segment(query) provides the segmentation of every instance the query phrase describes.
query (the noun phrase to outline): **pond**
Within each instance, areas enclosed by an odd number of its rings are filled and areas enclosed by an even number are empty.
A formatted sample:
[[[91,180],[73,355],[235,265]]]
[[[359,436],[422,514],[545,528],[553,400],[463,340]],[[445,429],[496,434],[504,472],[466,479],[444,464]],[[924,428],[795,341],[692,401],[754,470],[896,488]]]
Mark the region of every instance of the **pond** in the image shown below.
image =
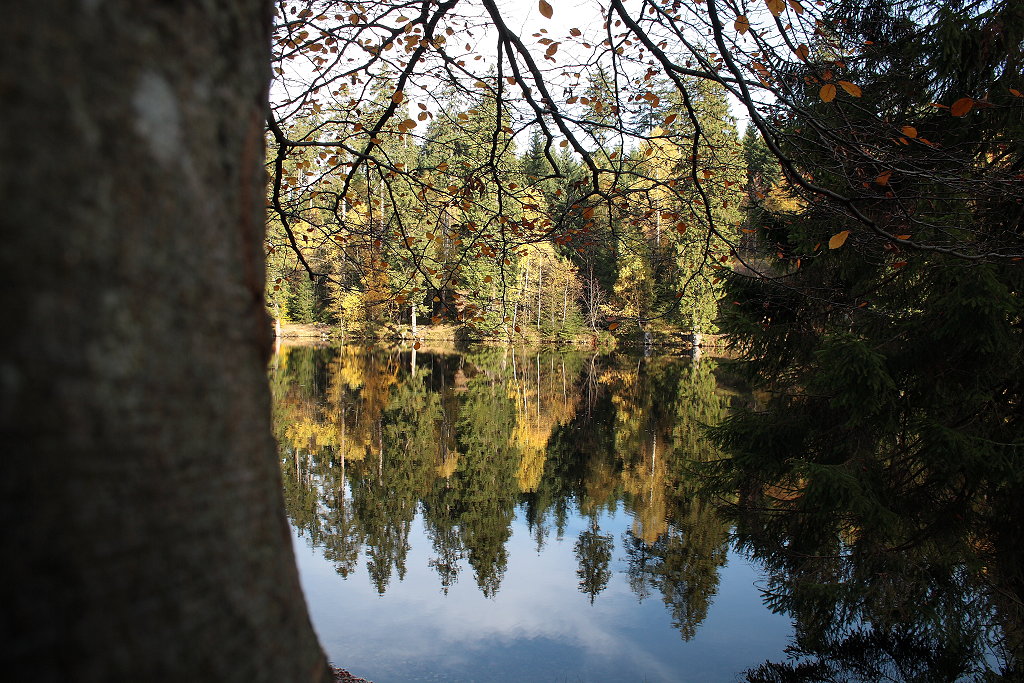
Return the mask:
[[[285,347],[273,358],[270,371],[285,496],[302,583],[314,624],[331,661],[373,681],[695,681],[776,680],[772,662],[784,662],[796,635],[805,636],[813,619],[773,551],[718,512],[724,500],[703,495],[701,469],[726,457],[707,441],[702,425],[717,423],[730,409],[751,399],[718,381],[715,360],[667,356],[598,355],[563,349],[544,351],[490,347],[467,352],[346,348]],[[975,617],[974,638],[942,681],[1007,666],[998,649],[1001,631],[976,615],[993,613],[982,592],[963,582],[949,598]],[[822,680],[821,653],[804,651],[789,663],[806,676],[784,680]],[[867,620],[853,610],[828,634],[861,633]],[[913,663],[927,671],[935,663],[919,653]],[[859,670],[845,662],[838,671]]]

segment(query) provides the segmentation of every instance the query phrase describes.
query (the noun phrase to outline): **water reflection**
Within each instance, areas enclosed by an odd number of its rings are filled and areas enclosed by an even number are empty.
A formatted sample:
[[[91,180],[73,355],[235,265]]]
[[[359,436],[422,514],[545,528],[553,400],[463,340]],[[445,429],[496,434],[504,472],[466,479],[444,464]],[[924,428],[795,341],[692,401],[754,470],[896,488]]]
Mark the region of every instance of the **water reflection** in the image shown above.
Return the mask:
[[[340,575],[370,585],[374,596],[402,593],[400,606],[345,599],[344,613],[364,615],[360,628],[344,630],[344,663],[358,669],[354,653],[379,650],[401,622],[405,650],[416,662],[374,661],[365,673],[378,680],[413,680],[418,669],[433,670],[444,680],[503,680],[545,677],[577,647],[579,661],[564,677],[628,680],[734,680],[740,671],[747,681],[1021,681],[1021,505],[1011,482],[983,497],[932,500],[905,481],[906,499],[882,501],[899,515],[872,516],[893,483],[876,481],[873,468],[845,468],[843,487],[861,492],[864,499],[816,495],[820,477],[837,477],[835,469],[808,469],[795,476],[762,454],[723,454],[710,445],[702,425],[718,423],[738,403],[751,400],[722,390],[713,361],[487,348],[462,354],[344,347],[340,349],[285,348],[273,361],[274,418],[288,511],[294,527]],[[469,652],[480,652],[496,669],[486,674]],[[755,572],[737,550],[765,571],[754,592]],[[441,607],[422,596],[448,596]],[[673,643],[659,641],[670,623]],[[796,627],[784,652],[790,618]]]
[[[434,554],[429,562],[443,591],[449,591],[467,565],[480,592],[490,598],[499,592],[508,562],[506,546],[520,505],[538,551],[553,536],[562,537],[572,513],[590,518],[575,543],[579,589],[593,602],[607,585],[614,542],[599,526],[599,514],[622,506],[635,521],[623,541],[628,556],[630,584],[640,599],[657,593],[671,609],[684,640],[692,637],[717,587],[717,570],[724,560],[728,529],[708,505],[695,501],[685,463],[716,456],[700,433],[700,424],[719,420],[727,398],[717,391],[711,361],[694,364],[678,358],[642,359],[490,348],[466,354],[395,352],[348,346],[340,349],[286,348],[274,360],[271,374],[275,399],[274,424],[281,451],[287,507],[293,524],[347,577],[363,555],[376,591],[381,594],[406,575],[411,525],[420,510]]]

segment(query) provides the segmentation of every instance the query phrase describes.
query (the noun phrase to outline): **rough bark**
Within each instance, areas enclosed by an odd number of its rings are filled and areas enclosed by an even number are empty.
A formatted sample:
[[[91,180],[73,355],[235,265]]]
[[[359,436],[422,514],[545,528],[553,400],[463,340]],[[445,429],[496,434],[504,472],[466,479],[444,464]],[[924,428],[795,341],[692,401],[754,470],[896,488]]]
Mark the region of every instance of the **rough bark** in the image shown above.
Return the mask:
[[[4,563],[2,641],[4,678],[35,681],[326,681],[327,667],[305,611],[284,518],[264,370],[272,334],[262,305],[264,179],[262,125],[268,76],[267,3],[239,0],[140,3],[123,0],[21,2],[0,21],[0,223],[4,240],[0,257],[0,285],[5,321],[0,349],[0,428],[4,437],[0,490]]]

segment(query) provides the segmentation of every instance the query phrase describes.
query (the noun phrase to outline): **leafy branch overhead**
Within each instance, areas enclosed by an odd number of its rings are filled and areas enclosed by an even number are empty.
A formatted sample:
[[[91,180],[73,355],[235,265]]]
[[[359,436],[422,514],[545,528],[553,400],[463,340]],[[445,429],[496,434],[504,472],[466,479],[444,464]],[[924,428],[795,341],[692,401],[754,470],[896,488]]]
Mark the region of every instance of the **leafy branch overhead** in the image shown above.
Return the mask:
[[[703,301],[713,301],[724,273],[783,280],[824,253],[813,248],[826,241],[835,253],[852,231],[858,249],[889,244],[911,262],[914,254],[947,254],[969,262],[1010,261],[1024,255],[1016,227],[979,231],[969,217],[980,202],[1022,199],[1018,144],[999,123],[1021,115],[1019,50],[985,54],[994,65],[989,80],[962,81],[949,74],[903,76],[899,97],[894,97],[886,48],[843,2],[619,1],[562,8],[546,0],[514,10],[490,0],[411,1],[398,3],[279,0],[276,7],[274,80],[269,128],[272,222],[267,251],[284,284],[295,281],[295,268],[314,276],[341,316],[358,304],[367,316],[395,316],[400,308],[420,304],[432,320],[469,322],[490,333],[511,334],[527,307],[532,318],[558,297],[543,287],[547,268],[563,279],[561,319],[573,309],[592,327],[665,318],[684,326]],[[752,216],[767,204],[831,216],[834,225],[801,245],[778,244]],[[736,118],[745,119],[768,157],[764,171],[750,167],[736,129]],[[915,4],[914,19],[900,28],[924,46],[935,39],[926,29],[943,9]],[[1004,3],[996,3],[987,17],[962,10],[971,21],[994,21]],[[770,171],[776,178],[772,186],[759,187],[752,176]],[[700,313],[705,328],[716,314]]]

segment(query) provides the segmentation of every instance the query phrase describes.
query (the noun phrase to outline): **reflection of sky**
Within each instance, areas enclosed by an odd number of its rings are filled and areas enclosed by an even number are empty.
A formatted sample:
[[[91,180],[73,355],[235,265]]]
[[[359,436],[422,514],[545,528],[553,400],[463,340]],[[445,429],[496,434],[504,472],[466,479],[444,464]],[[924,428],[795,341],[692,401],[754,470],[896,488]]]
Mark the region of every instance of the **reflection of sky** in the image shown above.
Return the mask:
[[[707,618],[689,644],[682,641],[658,592],[639,603],[627,582],[621,540],[632,520],[622,511],[600,517],[601,532],[613,534],[616,546],[612,558],[613,578],[591,606],[588,596],[579,591],[573,545],[588,521],[572,518],[561,541],[552,533],[540,554],[523,520],[516,519],[508,545],[508,566],[498,594],[490,600],[479,592],[469,563],[461,562],[458,582],[444,596],[438,575],[428,565],[433,553],[419,516],[413,524],[404,582],[393,576],[385,596],[378,596],[366,571],[364,556],[357,571],[344,580],[317,550],[311,550],[306,539],[296,538],[295,551],[313,622],[332,662],[376,683],[407,681],[704,681],[736,681],[738,673],[767,659],[781,659],[791,631],[790,621],[763,608],[755,586],[757,571],[740,556],[731,552]]]

